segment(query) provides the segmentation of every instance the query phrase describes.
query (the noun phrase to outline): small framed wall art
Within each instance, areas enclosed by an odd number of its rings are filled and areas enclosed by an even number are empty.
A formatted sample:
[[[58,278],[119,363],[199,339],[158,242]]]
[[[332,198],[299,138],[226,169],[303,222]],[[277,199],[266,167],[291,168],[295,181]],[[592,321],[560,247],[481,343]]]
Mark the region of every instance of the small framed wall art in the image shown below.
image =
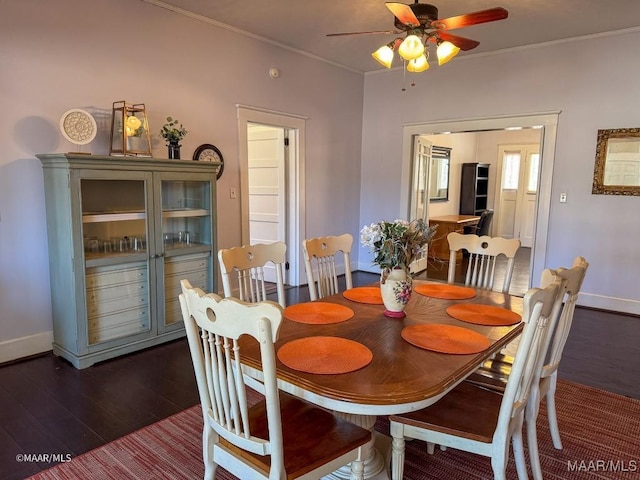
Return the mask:
[[[66,111],[61,117],[59,123],[61,133],[65,139],[79,147],[88,144],[96,137],[97,131],[97,125],[93,116],[85,110],[75,108]]]

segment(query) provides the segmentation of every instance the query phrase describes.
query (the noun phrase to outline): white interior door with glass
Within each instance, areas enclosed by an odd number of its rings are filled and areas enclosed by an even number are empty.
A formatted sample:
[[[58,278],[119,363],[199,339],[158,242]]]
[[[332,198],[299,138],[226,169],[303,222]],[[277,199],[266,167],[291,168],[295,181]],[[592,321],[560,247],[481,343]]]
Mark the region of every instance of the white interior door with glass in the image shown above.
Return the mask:
[[[421,219],[428,223],[429,189],[429,183],[430,169],[432,154],[432,143],[420,136],[415,136],[412,178],[411,202],[409,216],[408,220]],[[421,252],[410,266],[410,272],[414,274],[426,270],[427,266],[427,257],[428,247]]]
[[[526,145],[506,145],[499,146],[498,170],[500,174],[497,196],[499,206],[497,210],[497,235],[506,238],[516,238],[520,240],[523,247],[532,247],[534,237],[535,217],[540,167],[539,144],[528,144]]]

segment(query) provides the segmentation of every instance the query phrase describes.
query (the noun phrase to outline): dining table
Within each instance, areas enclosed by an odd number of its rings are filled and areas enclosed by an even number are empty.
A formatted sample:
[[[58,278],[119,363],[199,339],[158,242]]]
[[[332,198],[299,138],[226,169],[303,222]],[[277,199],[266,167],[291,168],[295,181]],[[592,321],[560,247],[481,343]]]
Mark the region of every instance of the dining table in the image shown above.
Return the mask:
[[[364,449],[366,479],[389,479],[388,462],[390,438],[374,430],[377,417],[414,411],[434,404],[487,360],[520,334],[523,326],[521,319],[523,299],[513,295],[431,281],[414,279],[410,298],[403,318],[391,318],[384,315],[385,308],[379,296],[379,284],[357,287],[319,300],[289,306],[285,309],[276,344],[278,388],[285,392],[332,411],[337,415],[372,431],[372,440]],[[260,351],[257,343],[241,340],[241,362],[245,377],[261,381]],[[349,479],[349,470],[347,466],[326,478]]]

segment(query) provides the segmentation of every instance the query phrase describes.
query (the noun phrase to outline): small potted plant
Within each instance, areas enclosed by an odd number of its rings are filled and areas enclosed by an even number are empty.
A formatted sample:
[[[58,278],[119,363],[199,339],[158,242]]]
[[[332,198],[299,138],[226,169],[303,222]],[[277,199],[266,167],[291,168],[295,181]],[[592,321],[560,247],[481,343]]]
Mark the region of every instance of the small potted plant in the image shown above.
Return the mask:
[[[169,116],[166,118],[167,122],[162,127],[160,133],[167,143],[168,149],[168,159],[180,159],[180,154],[181,140],[185,137],[188,132],[178,120]]]

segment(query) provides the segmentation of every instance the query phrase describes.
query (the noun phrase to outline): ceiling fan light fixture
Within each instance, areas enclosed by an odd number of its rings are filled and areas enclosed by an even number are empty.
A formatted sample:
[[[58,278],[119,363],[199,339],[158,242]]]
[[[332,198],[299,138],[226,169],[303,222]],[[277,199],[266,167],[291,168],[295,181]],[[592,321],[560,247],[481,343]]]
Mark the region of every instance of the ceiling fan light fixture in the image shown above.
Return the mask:
[[[391,46],[388,44],[381,47],[372,54],[373,58],[386,68],[391,68],[392,63],[394,58],[394,52]]]
[[[421,40],[418,36],[414,34],[409,34],[400,45],[398,49],[398,52],[401,57],[406,60],[409,61],[417,58],[424,54],[424,46]]]
[[[430,66],[428,62],[427,58],[424,54],[416,59],[410,60],[407,65],[407,71],[415,73],[419,73],[427,70]]]
[[[456,46],[450,42],[446,41],[442,42],[438,42],[437,50],[436,51],[438,59],[438,65],[443,65],[449,61],[459,53],[460,48]]]

